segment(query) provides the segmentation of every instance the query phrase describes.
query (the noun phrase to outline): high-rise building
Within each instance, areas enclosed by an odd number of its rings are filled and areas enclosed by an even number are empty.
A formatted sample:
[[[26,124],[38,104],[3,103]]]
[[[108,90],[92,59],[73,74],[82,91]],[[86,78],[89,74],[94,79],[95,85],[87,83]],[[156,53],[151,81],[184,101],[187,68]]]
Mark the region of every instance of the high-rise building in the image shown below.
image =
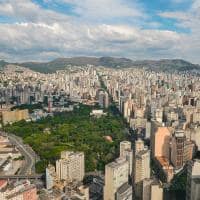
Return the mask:
[[[176,170],[180,169],[187,161],[192,159],[193,155],[193,146],[194,146],[192,142],[186,140],[185,134],[183,130],[176,130],[172,137],[171,144],[171,161],[173,165]]]
[[[192,161],[188,162],[187,171],[187,177],[186,194],[186,200],[199,200],[200,198],[200,160],[194,160],[196,161]]]
[[[109,107],[109,96],[108,92],[105,91],[104,94],[104,107],[107,108]]]
[[[174,175],[174,169],[172,165],[170,163],[170,147],[171,133],[168,127],[160,126],[160,124],[153,122],[151,138],[151,148],[152,156],[154,160],[157,167],[157,172],[160,176],[162,179],[162,181],[170,182]]]
[[[156,121],[160,123],[164,122],[163,121],[163,109],[159,108],[160,109],[156,109],[156,114],[155,112],[156,117]]]
[[[98,98],[100,107],[104,108],[108,108],[109,104],[109,96],[108,92],[104,91],[100,91],[98,95]]]
[[[127,141],[124,141],[120,142],[120,157],[124,157],[126,155],[126,151],[129,150],[131,150],[131,142]]]
[[[146,124],[145,130],[146,129],[145,133],[145,137],[146,139],[150,139],[151,133],[151,122],[147,121]]]
[[[141,198],[142,196],[142,183],[144,179],[149,178],[150,178],[150,152],[146,146],[144,146],[144,141],[140,139],[138,139],[135,143],[135,151],[134,160],[133,175],[134,185],[135,195],[137,198]]]
[[[170,130],[166,127],[158,127],[155,133],[152,133],[153,136],[152,141],[152,149],[153,157],[165,157],[169,159],[170,155],[170,143],[171,135]]]
[[[172,137],[171,146],[171,161],[175,169],[179,169],[183,166],[184,152],[184,148],[185,136],[184,131],[176,131]]]
[[[106,165],[105,170],[105,178],[104,195],[104,199],[107,200],[115,200],[117,191],[123,184],[128,183],[128,169],[129,169],[128,165],[129,165],[125,158],[119,158],[114,161]]]
[[[145,149],[141,151],[136,154],[134,162],[135,162],[134,171],[134,180],[135,184],[139,183],[146,178],[150,178],[150,151],[146,149]]]
[[[144,150],[145,146],[144,145],[144,141],[140,138],[136,140],[135,143],[135,147],[134,150],[136,156],[137,154],[137,153],[143,150]]]
[[[132,200],[132,185],[131,187],[128,183],[124,183],[117,191],[116,194],[116,198],[114,199],[119,200]]]
[[[158,180],[150,179],[144,179],[143,181],[143,185],[142,200],[163,200],[163,189],[161,184]]]
[[[194,148],[194,142],[190,141],[191,140],[186,140],[184,144],[184,155],[183,160],[184,164],[188,161],[192,159],[193,158]]]
[[[53,165],[48,165],[48,167],[46,169],[46,189],[48,190],[52,189],[55,184],[55,182],[57,178],[55,168]]]
[[[163,200],[163,189],[159,183],[153,183],[151,186],[151,196],[150,200]]]
[[[64,180],[68,182],[77,181],[82,181],[84,177],[85,169],[84,153],[82,152],[63,151],[62,153],[61,151],[61,159],[57,160],[56,163],[56,171],[57,175],[60,180]]]
[[[120,157],[122,157],[126,159],[128,161],[129,165],[129,174],[130,178],[132,176],[133,162],[133,152],[131,148],[131,142],[127,141],[123,141],[121,142],[120,143]]]

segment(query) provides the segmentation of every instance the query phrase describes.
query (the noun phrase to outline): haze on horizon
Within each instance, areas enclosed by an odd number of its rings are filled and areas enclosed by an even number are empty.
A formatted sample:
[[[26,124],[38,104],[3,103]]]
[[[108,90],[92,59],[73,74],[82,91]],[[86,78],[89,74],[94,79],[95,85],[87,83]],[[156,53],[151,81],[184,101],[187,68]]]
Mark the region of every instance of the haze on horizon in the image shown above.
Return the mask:
[[[200,0],[151,0],[80,0],[0,0],[0,60],[2,59],[13,62],[20,61],[45,61],[52,60],[59,57],[86,56],[104,56],[127,57],[134,60],[149,59],[177,58],[186,60],[200,64]]]

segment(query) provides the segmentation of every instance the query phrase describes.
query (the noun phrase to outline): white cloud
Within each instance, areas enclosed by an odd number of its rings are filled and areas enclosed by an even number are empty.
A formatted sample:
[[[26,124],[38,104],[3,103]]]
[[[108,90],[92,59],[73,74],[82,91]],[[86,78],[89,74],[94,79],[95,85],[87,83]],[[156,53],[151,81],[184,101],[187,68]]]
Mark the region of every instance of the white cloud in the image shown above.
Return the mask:
[[[1,0],[0,3],[0,16],[4,16],[13,17],[15,20],[33,22],[49,22],[49,23],[57,21],[65,21],[69,19],[67,16],[53,11],[51,10],[42,9],[40,6],[34,3],[30,0]]]
[[[121,0],[61,0],[73,5],[76,13],[82,16],[83,22],[78,18],[62,14],[51,10],[45,9],[34,3],[30,0],[0,0],[0,15],[12,17],[15,23],[4,23],[0,24],[0,53],[0,59],[7,59],[15,61],[32,60],[47,60],[59,57],[76,56],[82,55],[91,56],[123,56],[135,59],[150,59],[167,57],[171,58],[178,57],[200,62],[197,55],[200,51],[199,36],[200,30],[194,25],[199,23],[197,18],[193,17],[198,15],[194,12],[188,11],[187,13],[179,12],[167,12],[159,15],[166,18],[176,18],[181,26],[192,30],[192,40],[189,34],[181,34],[173,31],[161,30],[156,30],[157,26],[157,22],[150,22],[155,24],[155,29],[142,29],[134,24],[124,25],[127,23],[119,23],[112,22],[108,23],[106,19],[104,23],[98,21],[97,18],[105,19],[126,17],[135,18],[142,16],[142,10],[135,0],[131,6],[123,5]],[[99,23],[93,23],[91,18],[95,19]],[[45,0],[47,4],[52,0]],[[192,47],[188,46],[189,43]]]
[[[200,9],[200,0],[193,0],[192,8],[196,10],[196,9]]]
[[[198,63],[200,63],[199,55],[200,51],[200,11],[199,13],[200,5],[200,0],[193,0],[191,6],[187,11],[183,12],[179,11],[180,12],[169,12],[159,13],[160,16],[166,18],[175,19],[177,22],[176,26],[184,28],[189,32],[180,43],[179,46],[181,47],[180,50],[179,54],[186,59],[188,59]]]
[[[114,26],[110,25],[88,26],[83,25],[78,27],[75,25],[64,23],[59,24],[55,23],[51,25],[40,23],[18,23],[13,25],[5,24],[0,26],[0,35],[2,36],[0,39],[0,51],[7,53],[12,57],[18,59],[29,60],[36,59],[40,60],[45,58],[50,59],[61,56],[84,55],[109,55],[134,57],[134,54],[144,50],[144,48],[149,49],[160,50],[162,45],[163,46],[162,50],[167,50],[171,48],[181,39],[179,35],[174,32],[166,31],[142,30],[126,26]],[[140,56],[145,56],[145,52]]]
[[[91,17],[98,19],[99,17],[102,19],[112,17],[112,18],[117,17],[143,17],[144,13],[142,12],[142,8],[138,3],[138,1],[134,0],[133,0],[131,4],[127,5],[127,1],[125,0],[61,0],[64,2],[70,4],[75,7],[74,8],[74,12],[79,15],[85,18],[89,18],[91,21]]]

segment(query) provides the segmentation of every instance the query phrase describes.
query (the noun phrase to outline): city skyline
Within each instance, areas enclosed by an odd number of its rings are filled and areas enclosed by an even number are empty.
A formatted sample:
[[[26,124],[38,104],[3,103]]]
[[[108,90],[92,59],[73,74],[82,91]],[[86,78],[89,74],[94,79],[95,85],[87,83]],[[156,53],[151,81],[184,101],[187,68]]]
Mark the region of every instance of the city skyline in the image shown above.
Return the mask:
[[[38,0],[0,0],[0,200],[139,200],[200,200],[200,56],[200,0]]]
[[[136,60],[149,59],[175,58],[184,59],[194,63],[200,63],[198,55],[200,51],[199,38],[200,33],[199,26],[199,14],[198,9],[200,5],[200,0],[171,0],[167,2],[163,0],[155,0],[151,2],[145,0],[141,1],[134,1],[126,0],[125,3],[120,0],[98,1],[93,1],[89,0],[81,1],[58,0],[54,1],[50,0],[22,0],[18,1],[14,0],[0,0],[0,44],[1,48],[0,59],[2,59],[14,62],[19,61],[48,61],[60,57],[87,56],[103,56],[126,57]]]

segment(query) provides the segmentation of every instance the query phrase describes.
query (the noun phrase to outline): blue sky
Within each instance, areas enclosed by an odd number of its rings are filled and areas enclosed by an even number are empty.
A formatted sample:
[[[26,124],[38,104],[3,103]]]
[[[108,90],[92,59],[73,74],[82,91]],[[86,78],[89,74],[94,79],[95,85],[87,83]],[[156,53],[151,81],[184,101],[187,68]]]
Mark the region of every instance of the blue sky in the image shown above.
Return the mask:
[[[175,58],[186,59],[195,63],[200,63],[199,52],[200,54],[200,0],[103,0],[0,0],[0,59],[12,61],[20,61],[35,60],[42,61],[51,60],[58,57],[85,56],[107,56],[128,57],[135,60],[148,59]]]

